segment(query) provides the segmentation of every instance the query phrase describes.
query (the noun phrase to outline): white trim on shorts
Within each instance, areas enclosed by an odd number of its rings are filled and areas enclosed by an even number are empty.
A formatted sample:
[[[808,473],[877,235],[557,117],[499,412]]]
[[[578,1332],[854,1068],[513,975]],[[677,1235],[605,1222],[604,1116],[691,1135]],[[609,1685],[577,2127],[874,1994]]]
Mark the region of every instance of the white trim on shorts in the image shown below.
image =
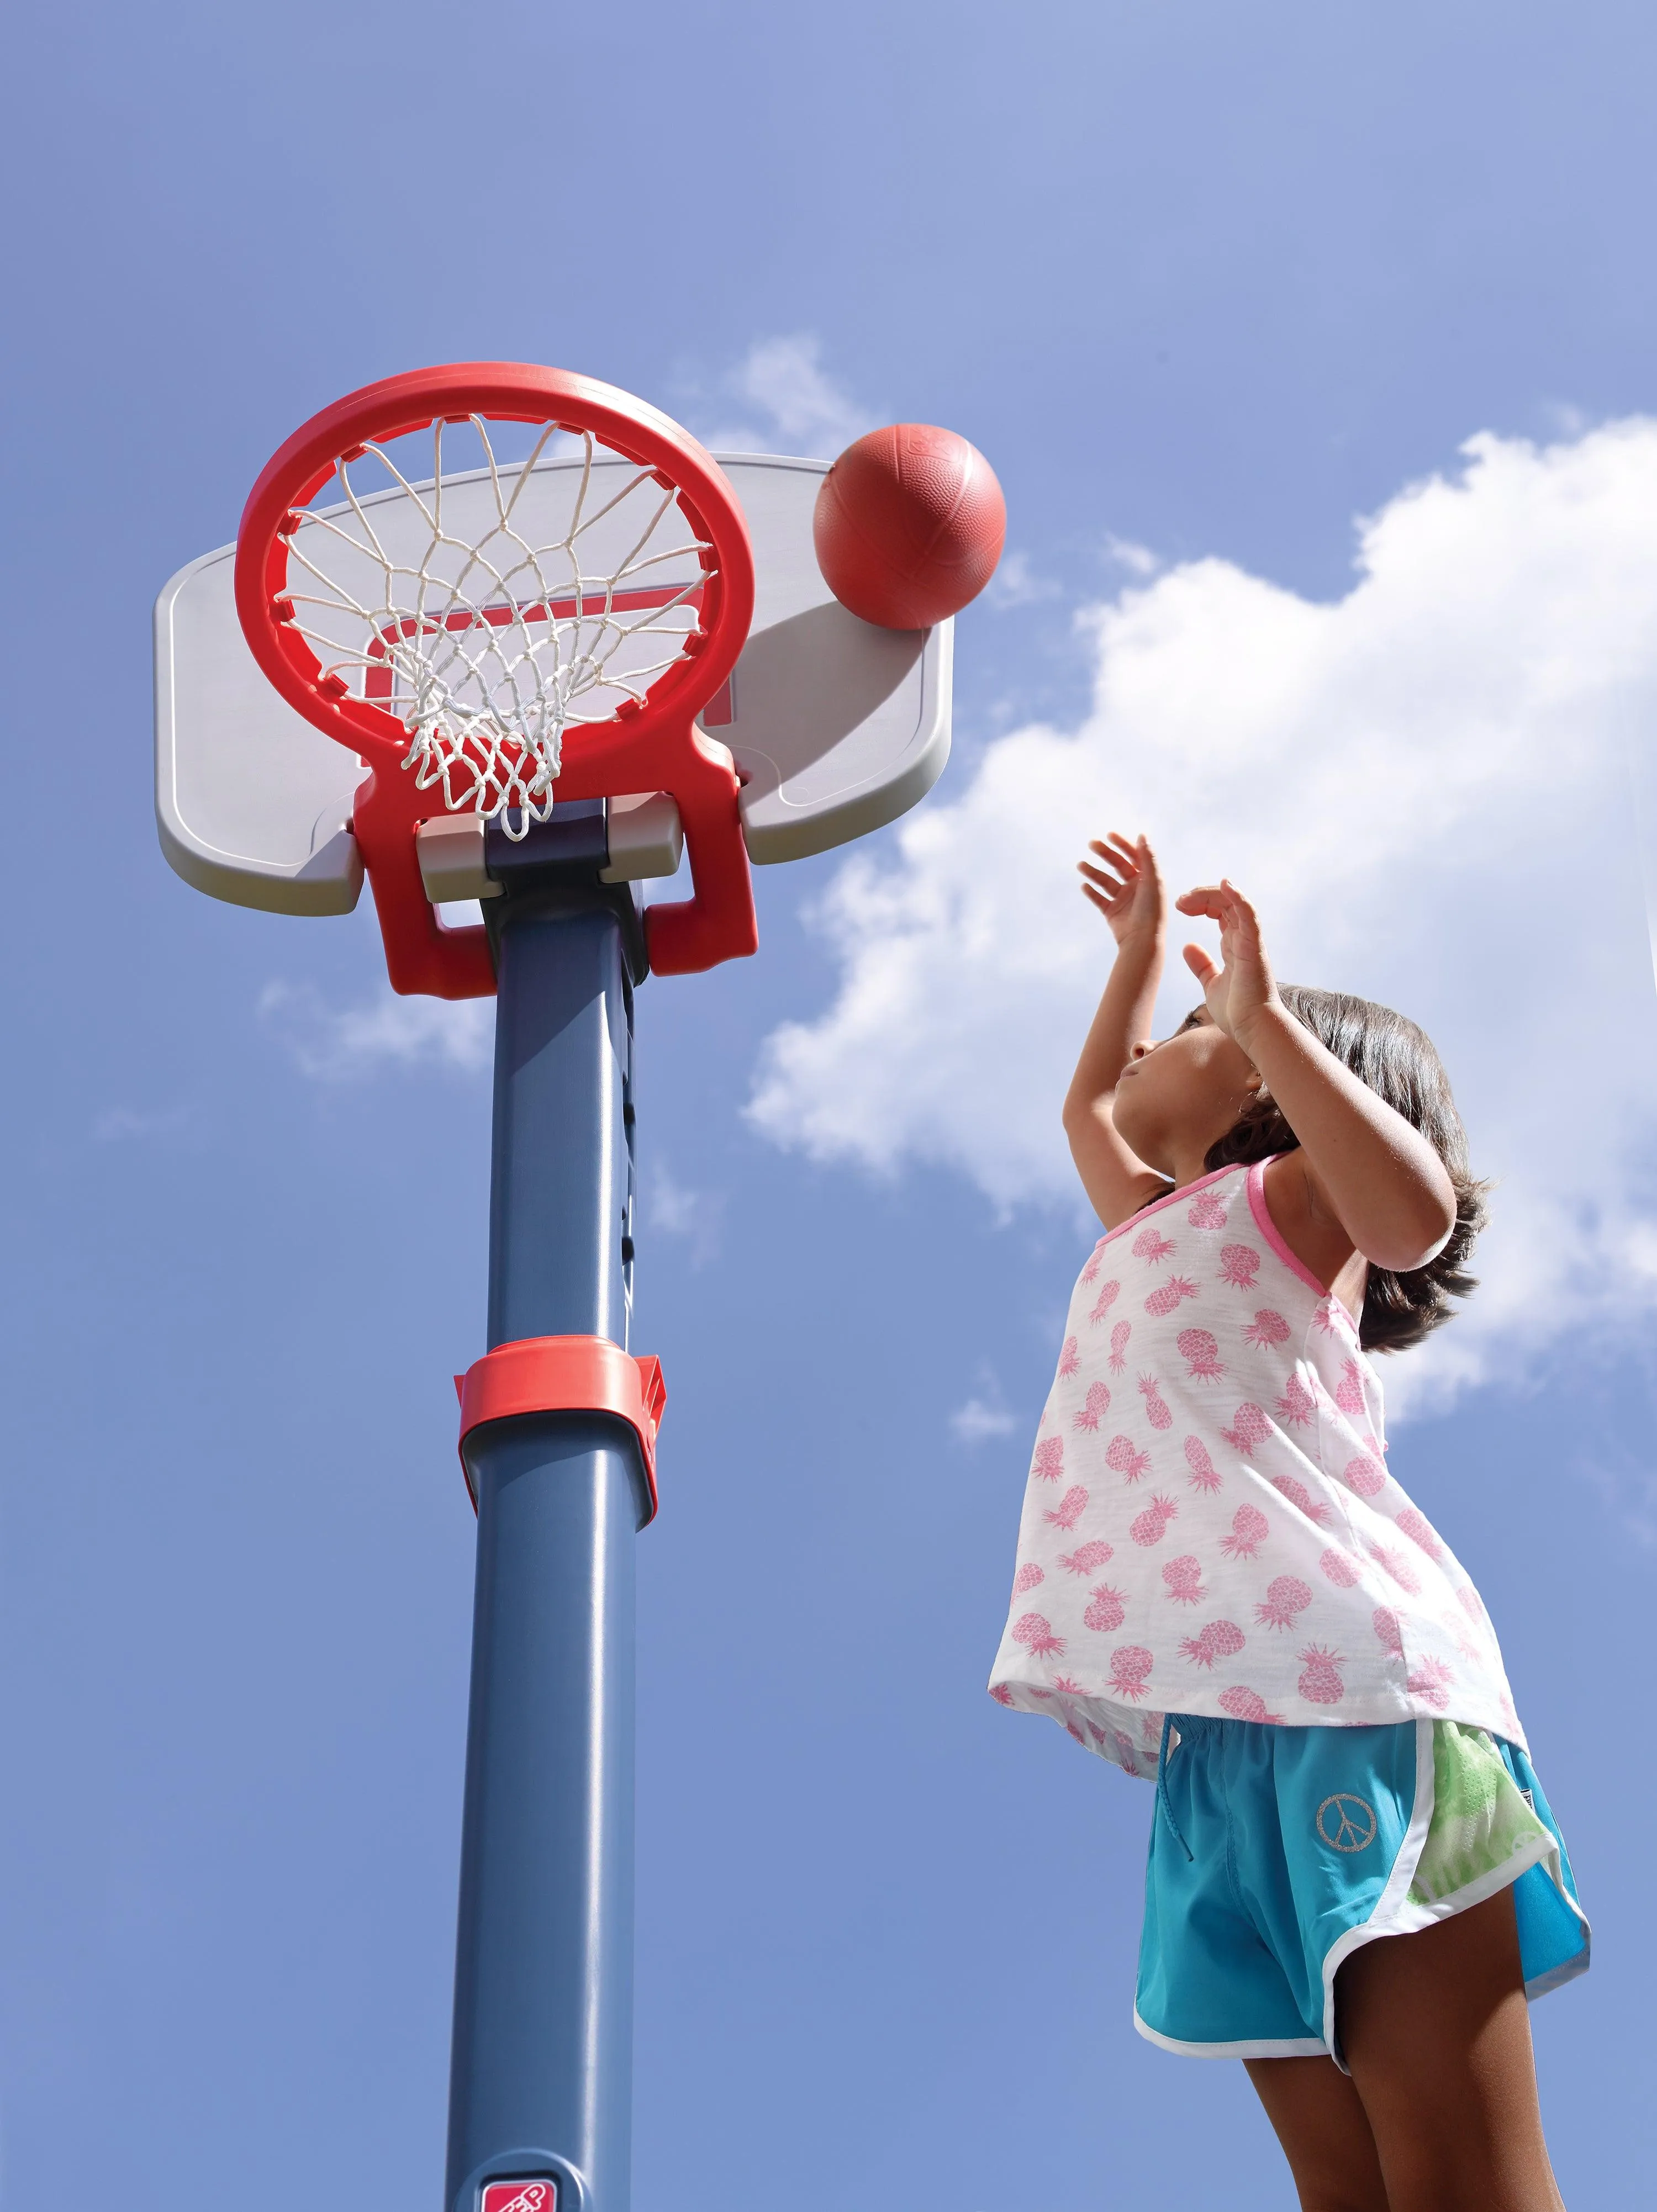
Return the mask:
[[[1138,2013],[1136,2003],[1132,2021],[1136,2032],[1148,2041],[1172,2053],[1203,2058],[1266,2059],[1329,2055],[1326,2045],[1319,2038],[1275,2039],[1243,2039],[1235,2041],[1194,2043],[1173,2038],[1150,2027]]]

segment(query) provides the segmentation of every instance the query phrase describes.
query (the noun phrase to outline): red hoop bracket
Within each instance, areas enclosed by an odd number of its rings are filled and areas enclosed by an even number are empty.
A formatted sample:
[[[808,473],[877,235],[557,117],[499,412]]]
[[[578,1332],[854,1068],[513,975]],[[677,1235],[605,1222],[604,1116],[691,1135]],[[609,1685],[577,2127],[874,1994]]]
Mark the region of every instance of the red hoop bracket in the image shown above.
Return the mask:
[[[649,1493],[649,1510],[643,1526],[655,1516],[659,1504],[655,1465],[655,1441],[667,1393],[659,1362],[654,1357],[630,1355],[610,1340],[595,1335],[572,1335],[515,1340],[496,1346],[454,1380],[460,1405],[460,1454],[469,1493],[476,1510],[477,1499],[464,1450],[471,1431],[488,1421],[537,1413],[570,1411],[609,1414],[631,1426],[637,1438]]]

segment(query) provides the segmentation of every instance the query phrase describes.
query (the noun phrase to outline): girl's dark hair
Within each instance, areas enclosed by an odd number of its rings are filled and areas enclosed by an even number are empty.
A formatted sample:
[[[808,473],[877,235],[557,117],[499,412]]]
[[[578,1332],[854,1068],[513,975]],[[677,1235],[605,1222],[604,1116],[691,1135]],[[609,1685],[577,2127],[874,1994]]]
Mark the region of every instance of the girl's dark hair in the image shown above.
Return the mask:
[[[1283,1004],[1339,1061],[1429,1139],[1449,1174],[1456,1200],[1456,1224],[1443,1249],[1424,1267],[1402,1273],[1370,1266],[1359,1329],[1364,1349],[1391,1352],[1415,1345],[1453,1316],[1452,1300],[1465,1297],[1477,1285],[1465,1265],[1486,1218],[1485,1185],[1470,1174],[1465,1133],[1444,1068],[1430,1040],[1416,1024],[1390,1009],[1348,994],[1284,984],[1278,988]],[[1205,1156],[1208,1171],[1258,1161],[1298,1147],[1300,1141],[1269,1092],[1263,1088],[1245,1114]]]

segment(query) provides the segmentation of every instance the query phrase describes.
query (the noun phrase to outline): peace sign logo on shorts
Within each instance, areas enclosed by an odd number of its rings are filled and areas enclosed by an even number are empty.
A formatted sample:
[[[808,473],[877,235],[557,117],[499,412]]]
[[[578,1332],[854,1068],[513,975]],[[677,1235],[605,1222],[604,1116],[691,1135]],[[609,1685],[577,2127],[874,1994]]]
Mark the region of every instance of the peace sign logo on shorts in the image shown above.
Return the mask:
[[[1355,1853],[1363,1850],[1376,1838],[1378,1823],[1374,1808],[1363,1799],[1349,1793],[1339,1792],[1328,1796],[1319,1808],[1313,1823],[1320,1839],[1339,1852]]]

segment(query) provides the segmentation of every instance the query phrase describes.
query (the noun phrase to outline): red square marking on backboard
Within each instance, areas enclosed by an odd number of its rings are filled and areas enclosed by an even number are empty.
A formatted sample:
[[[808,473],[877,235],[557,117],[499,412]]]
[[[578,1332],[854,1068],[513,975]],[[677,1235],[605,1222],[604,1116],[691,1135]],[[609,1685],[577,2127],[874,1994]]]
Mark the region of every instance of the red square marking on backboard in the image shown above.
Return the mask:
[[[547,2177],[490,2182],[484,2186],[480,2212],[557,2212],[557,2194],[555,2182]]]

